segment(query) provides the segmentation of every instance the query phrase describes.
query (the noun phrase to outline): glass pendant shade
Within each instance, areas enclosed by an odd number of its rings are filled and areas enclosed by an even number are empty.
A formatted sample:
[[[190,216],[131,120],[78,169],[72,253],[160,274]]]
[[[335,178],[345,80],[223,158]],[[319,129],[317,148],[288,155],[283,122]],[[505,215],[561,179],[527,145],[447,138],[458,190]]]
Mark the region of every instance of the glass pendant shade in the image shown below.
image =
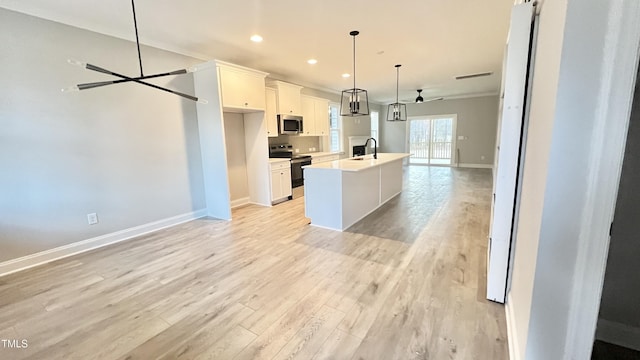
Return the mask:
[[[406,121],[407,117],[406,104],[399,103],[399,69],[402,65],[395,65],[397,72],[397,79],[396,98],[396,102],[389,105],[387,113],[387,121]]]
[[[348,116],[353,117],[358,116],[369,115],[369,108],[367,90],[356,88],[355,72],[355,37],[360,33],[357,31],[351,31],[350,34],[353,38],[353,60],[354,58],[353,67],[353,88],[342,91],[340,111],[341,116]]]
[[[367,91],[362,89],[352,88],[354,89],[350,89],[342,91],[341,106],[341,116],[356,116],[369,115],[369,108]]]
[[[390,121],[406,121],[407,117],[406,104],[398,103],[394,103],[389,105],[388,106],[387,119],[385,120]]]

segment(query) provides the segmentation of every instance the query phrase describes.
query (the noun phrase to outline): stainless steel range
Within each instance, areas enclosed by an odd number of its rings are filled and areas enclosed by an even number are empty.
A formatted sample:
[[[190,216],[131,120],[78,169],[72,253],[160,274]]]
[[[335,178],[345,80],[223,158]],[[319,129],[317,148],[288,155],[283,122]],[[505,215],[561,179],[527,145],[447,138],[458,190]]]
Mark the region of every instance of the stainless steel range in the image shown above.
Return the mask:
[[[304,185],[304,176],[302,166],[311,165],[311,156],[307,155],[294,155],[292,144],[269,145],[269,158],[287,158],[291,159],[291,181],[293,189]]]

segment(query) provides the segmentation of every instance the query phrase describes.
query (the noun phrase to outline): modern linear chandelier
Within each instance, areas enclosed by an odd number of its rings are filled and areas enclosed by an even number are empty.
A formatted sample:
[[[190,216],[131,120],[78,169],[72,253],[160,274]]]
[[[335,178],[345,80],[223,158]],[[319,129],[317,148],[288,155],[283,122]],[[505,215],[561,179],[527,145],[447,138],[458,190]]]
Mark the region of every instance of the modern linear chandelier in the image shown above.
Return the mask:
[[[85,90],[110,85],[130,82],[134,82],[177,95],[206,105],[207,100],[201,99],[197,97],[149,83],[143,80],[173,75],[179,75],[189,73],[195,71],[195,68],[184,69],[150,75],[144,75],[143,71],[138,32],[134,0],[131,0],[137,49],[140,71],[140,76],[136,77],[130,77],[90,64],[76,60],[70,59],[67,61],[72,65],[79,66],[84,68],[90,70],[114,76],[119,80],[106,81],[78,84],[61,90],[67,92]]]

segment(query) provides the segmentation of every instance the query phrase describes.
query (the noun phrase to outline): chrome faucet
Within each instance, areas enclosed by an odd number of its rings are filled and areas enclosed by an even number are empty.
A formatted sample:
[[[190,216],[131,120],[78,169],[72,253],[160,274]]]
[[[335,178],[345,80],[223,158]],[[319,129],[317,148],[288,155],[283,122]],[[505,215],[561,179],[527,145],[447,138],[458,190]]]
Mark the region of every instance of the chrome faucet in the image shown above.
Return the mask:
[[[369,142],[369,140],[373,140],[374,144],[374,153],[373,158],[376,159],[377,159],[377,142],[375,138],[372,137],[367,139],[364,145],[366,150],[366,148]]]

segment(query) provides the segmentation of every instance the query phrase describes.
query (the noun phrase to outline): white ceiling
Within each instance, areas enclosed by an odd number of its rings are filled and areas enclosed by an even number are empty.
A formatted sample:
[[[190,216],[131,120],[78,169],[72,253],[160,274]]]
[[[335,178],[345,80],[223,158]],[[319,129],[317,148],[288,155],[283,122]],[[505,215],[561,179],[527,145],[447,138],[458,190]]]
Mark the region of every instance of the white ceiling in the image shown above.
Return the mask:
[[[417,97],[416,89],[423,88],[423,98],[450,97],[497,93],[500,85],[501,67],[513,0],[318,0],[314,1],[292,0],[215,0],[135,0],[140,39],[142,43],[205,59],[219,59],[268,72],[273,76],[303,85],[337,92],[353,86],[353,79],[342,79],[341,73],[351,73],[353,69],[351,30],[360,30],[360,35],[356,39],[356,86],[368,90],[370,101],[385,103],[395,100],[396,82],[395,64],[400,64],[400,99],[405,101]],[[130,0],[0,0],[1,7],[110,35],[135,41]],[[455,75],[493,71],[491,76],[465,80],[454,80]],[[248,38],[255,33],[264,37],[263,43],[253,43]],[[317,65],[306,64],[309,58],[318,59]]]

